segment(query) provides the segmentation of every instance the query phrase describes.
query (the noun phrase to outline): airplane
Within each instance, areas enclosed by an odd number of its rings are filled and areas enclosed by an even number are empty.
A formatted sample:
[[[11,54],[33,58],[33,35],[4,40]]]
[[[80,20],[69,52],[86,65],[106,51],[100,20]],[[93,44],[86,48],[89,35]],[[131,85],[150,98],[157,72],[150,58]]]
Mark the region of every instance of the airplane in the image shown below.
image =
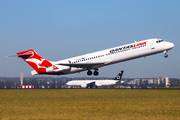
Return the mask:
[[[112,48],[100,51],[87,54],[62,60],[58,61],[49,61],[45,59],[39,55],[32,49],[21,52],[18,52],[17,55],[20,59],[21,58],[27,63],[34,69],[31,73],[33,75],[40,75],[44,74],[51,75],[62,75],[75,73],[79,73],[83,71],[87,71],[87,75],[92,75],[92,71],[90,70],[94,70],[93,74],[96,76],[99,74],[98,69],[105,66],[113,64],[130,60],[148,56],[164,52],[164,57],[166,58],[168,57],[167,52],[174,47],[174,44],[170,42],[164,41],[161,39],[156,38],[152,39],[149,39],[137,42],[135,40],[134,43],[129,44]]]
[[[124,71],[122,71],[113,79],[115,80],[75,80],[67,82],[66,85],[71,86],[81,86],[83,88],[95,88],[93,87],[97,88],[101,86],[105,86],[112,85],[116,84],[117,82],[121,83],[121,79]]]

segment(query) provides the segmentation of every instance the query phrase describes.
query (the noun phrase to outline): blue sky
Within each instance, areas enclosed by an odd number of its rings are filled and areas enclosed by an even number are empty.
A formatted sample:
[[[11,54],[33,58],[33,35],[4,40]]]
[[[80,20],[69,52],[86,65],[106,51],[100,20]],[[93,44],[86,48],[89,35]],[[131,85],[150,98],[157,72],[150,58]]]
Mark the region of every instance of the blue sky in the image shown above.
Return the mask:
[[[107,66],[99,69],[99,76],[110,77],[114,77],[120,70],[125,70],[124,77],[167,77],[180,78],[180,53],[179,55],[180,47],[180,22],[180,1],[178,0],[124,0],[91,0],[87,1],[83,0],[31,0],[1,0],[0,5],[0,77],[5,77],[20,76],[21,71],[26,76],[31,76],[30,71],[33,69],[21,59],[15,57],[13,58],[6,58],[5,56],[16,54],[18,52],[30,49],[34,49],[43,57],[49,60],[54,61],[72,57],[101,50],[134,42],[134,40],[138,41],[151,38],[160,38],[166,41],[174,42],[175,46],[172,50],[168,52],[169,56],[166,60],[163,53],[147,57]],[[79,74],[64,75],[68,77],[82,77],[87,76],[85,71]]]

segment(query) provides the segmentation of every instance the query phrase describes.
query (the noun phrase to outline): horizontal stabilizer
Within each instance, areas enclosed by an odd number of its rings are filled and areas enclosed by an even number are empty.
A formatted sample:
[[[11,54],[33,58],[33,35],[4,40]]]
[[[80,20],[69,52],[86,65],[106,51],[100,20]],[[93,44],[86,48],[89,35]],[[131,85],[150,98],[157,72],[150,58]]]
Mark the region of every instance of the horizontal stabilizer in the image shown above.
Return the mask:
[[[27,54],[19,54],[18,57],[25,57],[33,55],[31,54],[33,53],[29,53]]]
[[[12,55],[10,56],[5,56],[8,57],[17,57],[17,55]]]

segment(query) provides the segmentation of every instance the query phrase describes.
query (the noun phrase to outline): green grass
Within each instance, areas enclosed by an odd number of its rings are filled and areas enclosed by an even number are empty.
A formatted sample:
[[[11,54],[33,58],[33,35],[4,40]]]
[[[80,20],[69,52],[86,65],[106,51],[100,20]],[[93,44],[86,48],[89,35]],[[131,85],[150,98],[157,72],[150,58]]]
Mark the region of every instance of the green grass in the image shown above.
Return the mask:
[[[180,89],[180,86],[175,86],[177,87],[160,87],[157,89]]]
[[[50,119],[54,120],[61,119],[71,120],[72,119],[79,120],[83,119],[100,120],[100,119],[107,120],[111,119],[114,120],[131,120],[129,119],[147,120],[151,119],[156,120],[175,120],[180,119],[180,90],[135,90],[113,89],[68,89],[60,90],[62,89],[52,90],[33,90],[0,90],[0,119],[5,120],[27,120],[25,119],[33,120],[31,119],[39,120],[44,119],[48,120]]]

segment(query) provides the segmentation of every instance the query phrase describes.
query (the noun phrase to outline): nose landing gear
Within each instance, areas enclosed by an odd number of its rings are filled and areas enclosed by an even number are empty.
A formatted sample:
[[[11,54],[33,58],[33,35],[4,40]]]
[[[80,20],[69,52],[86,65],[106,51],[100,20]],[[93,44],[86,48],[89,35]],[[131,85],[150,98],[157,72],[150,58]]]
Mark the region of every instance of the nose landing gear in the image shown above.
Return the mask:
[[[166,58],[169,56],[166,54],[163,56]]]
[[[167,51],[164,51],[165,55],[164,56],[166,59],[168,56]]]

